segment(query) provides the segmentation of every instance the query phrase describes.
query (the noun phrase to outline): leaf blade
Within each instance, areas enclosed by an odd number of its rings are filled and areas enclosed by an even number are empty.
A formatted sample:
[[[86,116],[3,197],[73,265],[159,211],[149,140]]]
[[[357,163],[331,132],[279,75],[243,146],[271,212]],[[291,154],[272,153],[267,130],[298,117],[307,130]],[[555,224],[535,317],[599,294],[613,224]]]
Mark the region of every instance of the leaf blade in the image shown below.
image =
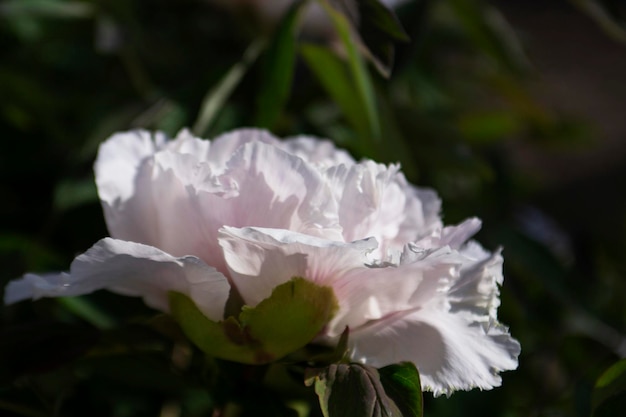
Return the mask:
[[[260,127],[271,128],[275,123],[289,97],[295,65],[296,55],[296,37],[299,21],[306,1],[298,1],[292,5],[279,25],[267,51],[260,92],[257,97],[256,125]]]
[[[192,132],[197,136],[204,136],[215,119],[219,111],[243,78],[249,68],[259,55],[265,44],[261,41],[254,41],[246,50],[241,60],[232,67],[224,76],[204,97],[201,104],[197,119],[192,128]]]

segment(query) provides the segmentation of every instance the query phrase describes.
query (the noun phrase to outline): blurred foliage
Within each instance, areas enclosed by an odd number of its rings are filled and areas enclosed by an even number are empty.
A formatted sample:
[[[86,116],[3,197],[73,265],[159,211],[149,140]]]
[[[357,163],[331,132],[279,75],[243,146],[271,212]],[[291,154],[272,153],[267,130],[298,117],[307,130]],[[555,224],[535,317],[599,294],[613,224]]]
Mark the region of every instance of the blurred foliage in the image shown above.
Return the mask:
[[[0,157],[0,252],[2,284],[28,271],[63,270],[76,255],[107,234],[90,170],[99,143],[115,131],[141,127],[174,134],[184,126],[209,137],[239,126],[261,125],[281,136],[305,133],[331,138],[357,156],[401,164],[411,182],[435,188],[442,197],[447,224],[473,215],[482,218],[485,226],[478,239],[491,249],[504,245],[506,264],[500,318],[523,344],[519,370],[503,374],[503,387],[487,392],[458,392],[448,399],[424,395],[425,416],[577,416],[608,415],[623,396],[623,384],[606,395],[604,370],[625,356],[626,303],[626,215],[624,194],[611,185],[626,181],[626,173],[610,173],[567,188],[550,189],[511,164],[511,144],[524,143],[537,148],[568,148],[593,139],[584,123],[565,118],[536,99],[529,86],[534,70],[517,35],[494,6],[479,0],[414,0],[396,10],[411,42],[396,44],[394,69],[385,79],[364,59],[362,46],[343,15],[336,14],[340,40],[311,38],[297,30],[297,6],[269,34],[247,16],[230,15],[207,0],[7,0],[0,2],[0,127],[4,137]],[[244,366],[206,359],[183,340],[178,329],[158,318],[138,300],[99,293],[73,301],[48,299],[3,308],[0,332],[0,414],[19,416],[208,416],[232,386],[255,395],[231,402],[244,415],[320,415],[308,403],[315,395],[302,387],[302,374],[285,375],[264,366],[252,371]],[[572,1],[594,16],[615,37],[623,36],[623,11],[616,1]],[[293,394],[286,404],[274,395],[278,387]]]

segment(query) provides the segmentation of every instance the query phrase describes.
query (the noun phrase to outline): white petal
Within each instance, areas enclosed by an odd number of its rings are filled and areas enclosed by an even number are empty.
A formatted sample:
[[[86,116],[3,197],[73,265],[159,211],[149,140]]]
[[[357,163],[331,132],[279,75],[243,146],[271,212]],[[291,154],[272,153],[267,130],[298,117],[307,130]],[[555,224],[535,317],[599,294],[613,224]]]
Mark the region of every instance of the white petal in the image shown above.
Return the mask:
[[[497,319],[497,309],[500,305],[499,294],[499,286],[503,281],[502,267],[503,259],[499,252],[483,258],[486,252],[476,242],[471,242],[463,252],[465,256],[478,254],[482,257],[473,262],[469,262],[461,269],[460,278],[451,286],[448,296],[452,311],[464,311],[472,313],[478,318],[488,318]]]
[[[155,246],[175,256],[193,255],[224,273],[225,267],[217,239],[217,229],[221,226],[219,217],[215,215],[216,208],[203,207],[202,193],[221,195],[230,191],[230,185],[223,186],[212,174],[209,165],[198,162],[195,155],[179,153],[168,150],[155,154],[151,185],[154,190],[159,190],[153,203],[156,210],[154,223],[156,238]],[[222,199],[215,197],[218,202]]]
[[[293,277],[302,277],[318,284],[332,287],[338,300],[340,309],[326,330],[322,341],[328,342],[343,332],[346,326],[357,328],[371,320],[378,319],[398,310],[404,310],[430,301],[436,292],[446,288],[456,257],[450,257],[443,251],[420,263],[399,266],[373,267],[367,265],[369,258],[367,253],[375,249],[376,243],[374,239],[346,243],[329,241],[283,230],[252,228],[237,229],[224,227],[221,231],[220,240],[233,282],[247,304],[254,305],[270,295],[273,288]]]
[[[214,209],[217,215],[223,218],[222,224],[236,227],[253,226],[288,229],[293,231],[330,238],[340,238],[341,233],[336,212],[336,203],[328,186],[319,171],[302,159],[287,153],[276,147],[257,141],[239,147],[228,163],[221,181],[235,183],[238,187],[238,195],[223,203],[223,208]],[[207,211],[214,206],[206,206]]]
[[[156,239],[154,226],[155,210],[150,180],[151,174],[151,156],[165,145],[165,137],[161,134],[152,135],[145,131],[138,130],[114,135],[106,141],[100,145],[97,159],[94,166],[98,191],[102,204],[106,222],[111,235],[116,238],[150,244],[154,244]]]
[[[364,267],[368,259],[366,254],[378,246],[376,241],[372,239],[349,243],[326,240],[281,229],[251,228],[240,228],[225,227],[220,230],[220,240],[232,279],[247,304],[254,305],[270,295],[275,287],[295,277],[302,277],[322,285],[332,285],[332,279],[339,279],[348,270],[358,267]]]
[[[379,258],[387,260],[389,255],[400,251],[406,242],[415,241],[442,227],[438,216],[439,202],[434,192],[413,187],[406,182],[397,165],[386,166],[369,161],[365,161],[358,164],[333,166],[324,171],[339,204],[339,217],[345,241],[350,241],[370,236],[376,237],[380,241]]]
[[[229,294],[230,286],[224,276],[195,257],[189,256],[176,258],[156,248],[136,243],[104,238],[74,260],[68,273],[41,276],[29,274],[8,284],[5,294],[5,303],[9,304],[29,298],[76,296],[103,289],[130,296],[141,296],[147,305],[159,310],[168,311],[168,291],[177,291],[188,295],[208,317],[214,320],[222,320],[224,309]]]
[[[341,232],[336,211],[336,203],[322,175],[316,168],[297,157],[287,153],[278,147],[279,141],[264,130],[249,129],[235,131],[210,142],[193,137],[188,131],[182,131],[172,142],[165,142],[160,135],[154,142],[146,132],[132,132],[114,136],[102,145],[96,166],[96,173],[110,232],[113,237],[157,247],[175,256],[194,255],[225,273],[226,269],[217,240],[217,230],[223,225],[285,228],[314,235],[340,238]]]
[[[211,153],[207,160],[216,171],[225,169],[229,160],[238,149],[247,143],[260,142],[275,146],[280,146],[280,141],[267,131],[262,129],[249,129],[239,129],[220,135],[212,141],[212,146]]]
[[[431,309],[419,309],[409,314],[391,317],[387,320],[383,320],[359,332],[351,333],[354,352],[353,359],[362,361],[378,367],[402,361],[411,361],[416,365],[420,373],[423,389],[432,391],[434,395],[449,394],[456,390],[468,390],[474,388],[489,389],[501,385],[500,371],[517,369],[517,358],[520,352],[519,343],[509,335],[507,329],[494,322],[480,323],[473,321],[472,317],[464,314],[451,314]]]
[[[355,161],[346,151],[336,148],[334,144],[330,141],[314,137],[306,136],[289,137],[280,144],[281,148],[307,161],[323,168],[342,164],[348,166],[354,165]]]
[[[176,152],[193,156],[196,161],[204,161],[209,159],[212,148],[212,142],[208,140],[203,139],[193,136],[191,132],[187,129],[182,129],[177,135],[175,139],[169,142],[167,142],[164,148]]]

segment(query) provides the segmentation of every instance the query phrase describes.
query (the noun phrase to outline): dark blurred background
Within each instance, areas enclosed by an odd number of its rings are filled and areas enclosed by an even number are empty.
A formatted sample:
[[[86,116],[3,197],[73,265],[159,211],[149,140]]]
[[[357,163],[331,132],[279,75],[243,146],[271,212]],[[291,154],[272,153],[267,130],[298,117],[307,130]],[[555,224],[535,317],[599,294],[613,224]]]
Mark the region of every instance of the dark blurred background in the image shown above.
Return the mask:
[[[478,240],[491,250],[504,246],[505,279],[499,316],[522,345],[519,370],[503,374],[503,386],[488,392],[458,392],[448,399],[426,395],[425,416],[565,416],[614,415],[619,394],[602,403],[593,388],[603,371],[626,356],[626,37],[621,27],[626,7],[620,1],[525,1],[419,0],[404,4],[396,10],[412,42],[397,44],[394,70],[386,80],[370,64],[369,72],[376,103],[376,115],[359,113],[364,101],[357,88],[348,99],[337,96],[341,77],[329,83],[311,61],[312,52],[349,72],[349,66],[335,56],[336,39],[302,32],[295,41],[295,56],[289,64],[287,97],[276,105],[276,117],[263,117],[268,92],[283,87],[270,52],[281,41],[270,22],[259,20],[253,9],[232,13],[207,0],[110,0],[106,1],[8,0],[0,1],[0,263],[0,281],[4,284],[28,271],[66,270],[73,257],[107,234],[93,181],[92,164],[100,142],[116,131],[139,127],[163,130],[172,135],[185,126],[206,138],[240,126],[261,125],[282,136],[304,133],[331,138],[358,157],[370,157],[383,162],[401,162],[410,181],[436,189],[442,197],[444,221],[452,224],[472,215],[484,219]],[[74,300],[43,300],[3,308],[0,326],[0,415],[33,416],[210,416],[212,398],[204,391],[206,375],[194,368],[172,368],[175,345],[142,324],[152,314],[138,301],[103,293]],[[266,37],[267,47],[255,57],[248,45]],[[381,125],[380,133],[370,129],[372,116]],[[206,110],[217,103],[216,113]]]

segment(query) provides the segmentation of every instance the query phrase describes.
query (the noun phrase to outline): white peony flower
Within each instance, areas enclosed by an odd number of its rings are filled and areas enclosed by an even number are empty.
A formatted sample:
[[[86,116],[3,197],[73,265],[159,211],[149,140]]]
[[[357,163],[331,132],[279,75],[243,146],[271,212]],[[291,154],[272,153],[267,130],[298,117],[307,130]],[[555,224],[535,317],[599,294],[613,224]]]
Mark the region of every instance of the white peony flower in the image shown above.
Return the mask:
[[[439,216],[440,202],[433,191],[410,186],[396,165],[386,166],[368,160],[357,162],[329,142],[303,136],[281,141],[262,130],[242,129],[208,141],[195,138],[185,131],[169,142],[164,135],[138,131],[116,134],[101,145],[95,165],[96,181],[111,238],[105,238],[74,260],[68,273],[42,275],[28,274],[6,286],[5,303],[32,298],[82,295],[102,288],[125,295],[141,296],[150,307],[168,312],[168,292],[175,291],[188,295],[208,319],[221,322],[231,288],[250,306],[255,306],[270,295],[275,288],[296,276],[333,289],[339,310],[313,342],[333,345],[348,325],[352,360],[378,366],[405,361],[416,363],[424,387],[436,395],[476,387],[486,390],[501,384],[500,371],[516,369],[520,345],[496,319],[502,273],[502,255],[488,252],[470,238],[480,227],[480,221],[472,218],[456,226],[443,227]]]

